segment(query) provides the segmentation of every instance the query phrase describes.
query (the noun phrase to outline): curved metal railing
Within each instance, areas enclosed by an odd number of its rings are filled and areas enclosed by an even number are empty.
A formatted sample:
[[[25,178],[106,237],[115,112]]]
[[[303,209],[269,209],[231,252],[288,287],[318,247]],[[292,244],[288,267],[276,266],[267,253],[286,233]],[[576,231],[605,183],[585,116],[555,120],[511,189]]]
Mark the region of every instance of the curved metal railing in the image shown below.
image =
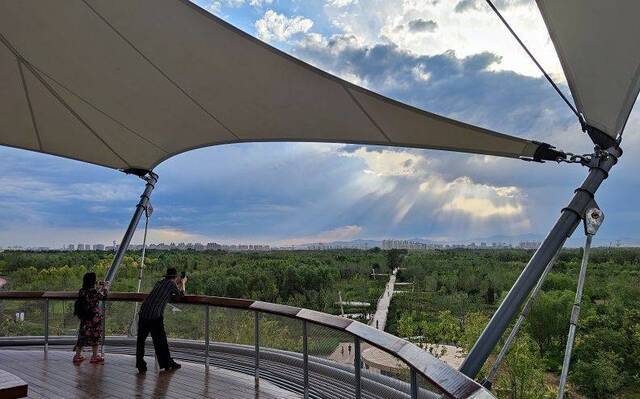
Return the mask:
[[[410,342],[356,321],[312,310],[284,305],[243,299],[191,295],[175,298],[174,304],[203,306],[204,330],[204,340],[171,339],[172,350],[178,358],[203,362],[207,368],[211,365],[255,375],[256,381],[262,378],[288,389],[302,393],[304,397],[369,398],[434,398],[442,396],[453,398],[494,398],[482,386]],[[42,345],[46,352],[50,346],[68,347],[75,343],[75,336],[49,336],[50,306],[52,301],[74,301],[78,294],[74,292],[34,291],[28,292],[6,291],[0,293],[0,300],[42,301],[44,305],[43,312],[43,334],[39,336],[5,337],[0,338],[0,346],[27,346]],[[210,308],[233,309],[253,313],[253,345],[219,342],[211,342],[209,320]],[[300,350],[278,349],[261,344],[261,319],[274,316],[302,323],[302,346]],[[310,328],[326,328],[351,338],[353,345],[353,364],[346,364],[309,352]],[[365,347],[378,349],[391,355],[406,369],[406,380],[366,367],[362,359],[362,351]],[[106,336],[106,344],[111,352],[132,353],[135,343],[133,336]],[[144,301],[146,294],[111,292],[108,299],[109,303]],[[108,309],[104,323],[109,323],[110,313]]]

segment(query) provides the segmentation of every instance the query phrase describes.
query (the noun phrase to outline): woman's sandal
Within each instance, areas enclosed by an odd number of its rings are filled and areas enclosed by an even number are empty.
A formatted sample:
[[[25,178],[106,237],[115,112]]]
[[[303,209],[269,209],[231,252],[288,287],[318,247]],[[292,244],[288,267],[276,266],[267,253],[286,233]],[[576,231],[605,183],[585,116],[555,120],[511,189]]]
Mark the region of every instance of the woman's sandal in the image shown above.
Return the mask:
[[[95,364],[103,364],[104,362],[104,358],[100,356],[93,357],[93,355],[90,360],[90,363]]]
[[[74,355],[73,359],[73,363],[75,364],[79,364],[86,359],[85,358],[85,357],[81,355],[80,356],[76,355]]]

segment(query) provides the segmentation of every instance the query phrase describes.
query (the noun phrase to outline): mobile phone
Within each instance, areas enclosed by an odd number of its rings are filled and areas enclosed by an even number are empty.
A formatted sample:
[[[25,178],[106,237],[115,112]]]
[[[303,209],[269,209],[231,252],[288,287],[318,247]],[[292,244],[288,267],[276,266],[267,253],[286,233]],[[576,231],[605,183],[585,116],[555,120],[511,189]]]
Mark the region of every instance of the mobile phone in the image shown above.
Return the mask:
[[[183,271],[181,273],[181,277],[183,280],[186,276],[186,273],[187,272]]]

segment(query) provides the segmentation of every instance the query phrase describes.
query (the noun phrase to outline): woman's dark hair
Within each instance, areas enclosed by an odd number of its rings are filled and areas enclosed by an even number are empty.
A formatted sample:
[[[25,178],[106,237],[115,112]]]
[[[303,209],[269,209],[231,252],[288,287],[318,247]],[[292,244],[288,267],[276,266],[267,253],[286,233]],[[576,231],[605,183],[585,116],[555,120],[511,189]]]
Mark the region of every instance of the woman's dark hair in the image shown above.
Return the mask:
[[[89,272],[84,274],[82,288],[85,289],[90,289],[95,287],[96,281],[96,274],[93,272]]]

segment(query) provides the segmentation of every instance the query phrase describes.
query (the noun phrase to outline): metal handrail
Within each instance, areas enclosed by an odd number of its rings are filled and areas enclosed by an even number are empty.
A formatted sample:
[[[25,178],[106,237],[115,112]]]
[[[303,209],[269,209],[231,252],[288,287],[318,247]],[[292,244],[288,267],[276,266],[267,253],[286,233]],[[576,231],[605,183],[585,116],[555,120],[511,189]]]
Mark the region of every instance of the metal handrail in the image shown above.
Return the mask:
[[[260,313],[272,314],[302,321],[304,326],[308,322],[343,332],[353,336],[358,347],[361,341],[365,343],[392,354],[405,362],[409,367],[412,375],[411,382],[411,398],[417,398],[418,387],[417,376],[420,375],[440,390],[448,397],[458,399],[494,398],[491,394],[479,384],[413,344],[407,341],[357,321],[308,309],[253,300],[199,295],[189,295],[175,298],[171,302],[205,306],[207,315],[209,307],[233,308],[255,312],[256,322],[256,361],[255,378],[259,382],[259,337],[258,326]],[[75,300],[78,292],[58,291],[0,291],[0,300],[44,300],[48,306],[49,300]],[[136,293],[111,292],[108,296],[108,301],[125,302],[142,302],[148,294]],[[360,371],[356,366],[356,394],[359,393]],[[48,345],[48,320],[45,320],[45,352]],[[308,384],[308,368],[304,366],[305,384]],[[208,340],[205,344],[207,358],[209,344]],[[308,356],[305,344],[303,356]],[[48,312],[45,310],[45,318],[48,319]]]

